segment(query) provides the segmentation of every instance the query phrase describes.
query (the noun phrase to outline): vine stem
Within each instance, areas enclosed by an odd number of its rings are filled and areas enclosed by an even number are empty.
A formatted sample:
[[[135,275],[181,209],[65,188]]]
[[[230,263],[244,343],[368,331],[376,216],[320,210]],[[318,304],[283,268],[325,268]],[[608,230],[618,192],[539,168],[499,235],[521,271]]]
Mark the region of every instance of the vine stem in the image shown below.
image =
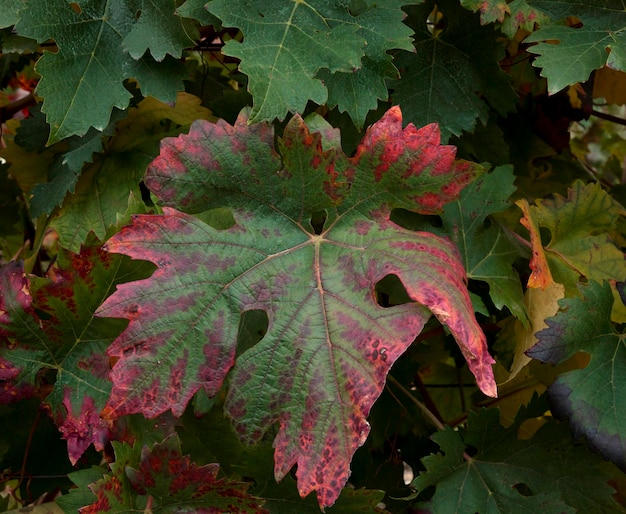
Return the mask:
[[[437,429],[444,430],[445,428],[444,424],[437,417],[425,404],[420,401],[408,390],[394,377],[392,375],[388,375],[388,381],[394,384],[398,388],[418,407]]]
[[[445,430],[445,426],[429,408],[425,404],[420,401],[395,378],[391,375],[388,375],[387,379],[397,387],[420,409],[438,430]],[[465,450],[463,453],[463,459],[468,462],[474,461],[473,459]]]

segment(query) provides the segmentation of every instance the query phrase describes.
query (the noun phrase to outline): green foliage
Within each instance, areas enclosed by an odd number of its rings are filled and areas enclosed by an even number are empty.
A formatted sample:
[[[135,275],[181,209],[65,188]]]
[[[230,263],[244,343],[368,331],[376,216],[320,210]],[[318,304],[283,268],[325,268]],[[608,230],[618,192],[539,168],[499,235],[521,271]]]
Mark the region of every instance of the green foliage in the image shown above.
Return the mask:
[[[0,512],[31,504],[32,512],[168,512],[373,513],[623,512],[626,507],[625,399],[626,245],[623,105],[626,100],[623,1],[557,0],[331,0],[0,0],[0,470]]]
[[[542,75],[548,79],[548,92],[555,93],[567,86],[586,81],[594,70],[606,66],[622,71],[626,71],[626,46],[624,42],[624,36],[626,29],[626,13],[620,0],[609,0],[600,3],[572,2],[568,0],[532,0],[530,4],[547,15],[554,23],[544,27],[529,36],[526,42],[541,42],[529,50],[540,55],[535,62],[536,66],[542,69]],[[563,23],[566,17],[575,17],[581,24]]]
[[[545,422],[529,440],[520,439],[518,435],[521,425],[530,413],[534,416],[541,413],[534,404],[527,410],[522,408],[513,424],[505,429],[501,426],[497,408],[470,414],[466,428],[456,431],[449,426],[431,436],[443,452],[422,459],[427,470],[413,481],[418,492],[435,485],[436,489],[427,509],[434,514],[472,512],[513,514],[537,510],[544,512],[585,512],[605,513],[622,511],[608,499],[610,489],[606,483],[607,475],[596,467],[602,459],[592,455],[584,446],[573,443],[567,434],[567,427],[550,419]]]

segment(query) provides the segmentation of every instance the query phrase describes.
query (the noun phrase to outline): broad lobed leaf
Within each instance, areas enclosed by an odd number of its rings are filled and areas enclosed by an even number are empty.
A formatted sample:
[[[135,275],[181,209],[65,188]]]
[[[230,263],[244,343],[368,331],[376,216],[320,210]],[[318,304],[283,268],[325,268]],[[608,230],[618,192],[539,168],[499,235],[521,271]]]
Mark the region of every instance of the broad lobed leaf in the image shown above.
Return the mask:
[[[537,406],[530,405],[528,409],[522,408],[514,424],[506,429],[499,422],[499,409],[490,409],[470,414],[466,427],[457,431],[448,426],[431,437],[441,448],[441,452],[421,459],[426,469],[412,483],[419,492],[430,486],[437,486],[434,495],[426,506],[431,514],[462,514],[470,512],[501,514],[536,512],[560,514],[565,513],[585,512],[597,514],[622,511],[612,498],[613,490],[606,483],[607,476],[596,466],[602,461],[583,446],[574,444],[567,435],[567,427],[549,418],[529,440],[519,439],[518,432],[522,423]],[[542,415],[541,410],[532,417]]]
[[[183,65],[173,57],[180,57],[182,48],[192,45],[197,33],[190,20],[185,21],[174,14],[177,3],[173,0],[89,0],[71,3],[64,0],[39,0],[27,2],[20,12],[16,29],[20,35],[35,38],[39,43],[53,38],[58,47],[58,53],[47,52],[38,60],[36,68],[41,77],[36,91],[44,100],[42,109],[51,127],[49,142],[52,143],[73,135],[85,135],[91,126],[101,131],[107,126],[113,108],[126,109],[132,94],[122,85],[125,79],[139,80],[143,93],[167,102],[174,101],[177,92],[184,89],[181,78],[185,76]],[[148,48],[152,55],[144,54]]]
[[[622,0],[604,0],[600,2],[593,0],[586,0],[574,2],[569,0],[528,0],[529,5],[550,17],[554,24],[547,24],[529,36],[525,41],[538,44],[530,47],[528,51],[540,55],[535,60],[534,65],[542,69],[541,74],[548,79],[548,93],[555,93],[572,84],[587,81],[592,71],[606,65],[617,70],[626,71],[626,14]],[[568,16],[575,17],[581,22],[580,26],[568,26],[562,23]]]
[[[109,347],[109,354],[118,360],[110,374],[114,386],[103,415],[111,419],[137,411],[153,417],[169,409],[181,416],[187,402],[201,387],[210,395],[216,394],[229,370],[234,366],[226,408],[241,438],[249,442],[258,441],[273,422],[280,426],[275,442],[275,475],[279,480],[297,463],[298,488],[303,496],[316,489],[320,506],[332,505],[348,478],[350,459],[370,431],[365,417],[383,388],[388,370],[418,334],[432,312],[452,331],[482,391],[495,397],[496,392],[484,335],[476,322],[465,285],[464,270],[454,245],[435,235],[402,229],[389,219],[394,206],[432,214],[455,197],[481,168],[455,158],[454,147],[440,146],[437,126],[403,128],[399,108],[394,108],[368,130],[354,157],[349,159],[333,144],[324,151],[320,134],[312,133],[298,115],[291,119],[275,151],[272,129],[266,124],[249,125],[246,113],[235,124],[195,122],[188,135],[163,140],[161,154],[149,168],[145,183],[164,202],[163,215],[140,215],[106,243],[107,250],[154,262],[159,267],[150,279],[121,286],[99,309],[100,316],[129,318],[128,329]],[[238,327],[242,313],[253,310],[265,311],[269,323],[263,340],[236,358]],[[378,281],[389,275],[397,275],[413,302],[389,308],[380,307],[373,292]],[[229,208],[234,222],[227,228],[217,229],[172,207],[193,213],[209,208]]]
[[[262,0],[214,0],[206,6],[210,13],[220,18],[225,27],[238,27],[244,34],[244,42],[231,40],[223,47],[226,54],[241,59],[240,70],[249,76],[249,89],[254,99],[251,122],[286,118],[287,113],[302,113],[309,100],[321,104],[339,105],[340,111],[347,111],[359,128],[363,126],[366,113],[376,106],[376,99],[387,99],[385,80],[398,74],[386,52],[395,48],[410,50],[410,29],[401,22],[405,16],[400,7],[407,2],[400,0],[351,3],[338,0],[313,0],[309,2],[266,2]]]
[[[444,0],[439,2],[429,1],[417,6],[405,7],[409,15],[407,22],[415,31],[413,52],[399,52],[396,63],[401,72],[402,79],[393,85],[394,91],[391,101],[401,106],[405,118],[419,126],[429,123],[439,123],[444,142],[452,135],[460,135],[463,131],[472,132],[478,121],[485,125],[489,115],[488,101],[493,109],[502,115],[514,109],[516,98],[508,78],[497,64],[504,56],[504,47],[495,40],[493,26],[481,26],[479,18],[460,6],[458,0]],[[433,10],[441,14],[445,29],[434,33],[429,29],[428,20]]]

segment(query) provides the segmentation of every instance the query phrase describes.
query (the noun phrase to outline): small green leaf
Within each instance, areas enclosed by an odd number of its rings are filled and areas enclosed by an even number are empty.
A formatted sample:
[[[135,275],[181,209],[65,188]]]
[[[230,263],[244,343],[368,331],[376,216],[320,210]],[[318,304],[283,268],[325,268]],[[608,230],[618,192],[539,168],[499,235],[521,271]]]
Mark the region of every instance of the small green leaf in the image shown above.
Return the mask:
[[[376,106],[376,97],[386,98],[385,77],[395,75],[386,51],[395,48],[410,49],[410,29],[401,22],[404,16],[400,8],[405,2],[397,0],[379,3],[367,3],[352,14],[347,2],[318,0],[275,4],[260,0],[214,0],[207,5],[209,12],[219,17],[226,27],[239,27],[244,35],[243,43],[232,40],[227,42],[224,48],[226,54],[241,59],[240,70],[249,76],[249,89],[254,99],[250,122],[284,118],[288,112],[303,112],[308,100],[324,105],[329,97],[328,89],[337,87],[330,101],[348,112],[357,125],[362,125],[366,112]],[[360,72],[364,55],[370,59],[367,71]],[[375,91],[371,92],[365,86],[365,80],[374,80]],[[338,77],[328,76],[337,72],[343,73]]]
[[[626,14],[622,0],[609,0],[599,3],[593,0],[584,0],[576,2],[564,0],[528,0],[529,5],[546,13],[553,22],[562,22],[567,16],[574,16],[582,22],[580,27],[574,27],[558,24],[543,26],[527,38],[526,42],[539,44],[529,47],[529,51],[539,55],[534,62],[535,67],[542,68],[541,75],[548,79],[548,93],[556,93],[569,85],[587,81],[592,71],[606,65],[614,69],[626,71]]]
[[[135,16],[136,12],[129,3],[123,0],[104,2],[100,0],[84,0],[80,5],[62,0],[44,0],[25,4],[16,28],[19,34],[33,38],[40,42],[54,39],[58,47],[58,53],[45,52],[35,67],[42,77],[35,91],[44,98],[43,110],[51,127],[49,144],[73,135],[84,135],[91,126],[101,131],[108,125],[113,108],[126,109],[132,94],[123,85],[124,79],[133,78],[138,80],[145,95],[151,95],[164,101],[173,102],[178,91],[183,89],[182,78],[184,74],[183,65],[170,56],[159,64],[147,55],[136,61],[122,46],[124,38],[130,34],[137,23]],[[157,31],[149,41],[160,41],[161,32]],[[156,53],[162,56],[162,49]]]
[[[180,16],[195,19],[200,22],[204,26],[212,25],[214,28],[219,29],[221,23],[218,18],[210,14],[206,8],[208,4],[208,0],[186,0],[181,6],[176,9],[176,13]]]
[[[510,13],[510,8],[506,1],[507,0],[461,0],[461,5],[466,8],[474,12],[480,10],[480,16],[481,24],[485,25],[486,24],[496,22],[503,22],[505,15]]]
[[[196,24],[187,19],[175,15],[177,0],[141,0],[135,4],[139,16],[122,42],[123,47],[136,60],[140,59],[148,50],[156,61],[161,62],[168,55],[178,59],[182,54],[183,49],[193,46],[199,37],[199,33]]]

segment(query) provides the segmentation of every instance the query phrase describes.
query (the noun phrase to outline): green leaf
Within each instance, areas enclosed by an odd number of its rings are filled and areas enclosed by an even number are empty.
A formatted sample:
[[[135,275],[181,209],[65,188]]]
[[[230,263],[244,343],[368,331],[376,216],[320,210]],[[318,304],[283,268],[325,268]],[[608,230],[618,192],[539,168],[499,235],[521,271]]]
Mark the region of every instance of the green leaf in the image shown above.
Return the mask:
[[[488,220],[488,216],[502,211],[510,205],[509,196],[515,192],[514,179],[512,166],[502,166],[480,177],[465,189],[458,200],[447,205],[442,216],[444,227],[461,252],[468,278],[484,281],[489,284],[489,295],[497,308],[502,309],[505,304],[518,319],[527,320],[527,315],[524,306],[523,294],[519,276],[513,268],[513,262],[523,254],[503,228],[493,219]]]
[[[227,42],[223,49],[224,53],[241,59],[240,70],[248,75],[250,91],[254,99],[251,122],[284,118],[288,112],[303,112],[308,100],[324,105],[329,97],[328,88],[336,88],[330,101],[348,112],[358,126],[363,126],[365,113],[376,106],[376,97],[386,99],[385,78],[394,75],[387,51],[394,48],[410,49],[410,30],[402,24],[403,14],[399,7],[405,2],[397,0],[382,3],[364,2],[357,11],[351,13],[348,3],[340,0],[284,3],[275,4],[259,0],[214,0],[207,5],[209,12],[219,17],[226,27],[238,27],[245,34],[243,43],[232,40]],[[366,80],[374,80],[375,92],[363,87]],[[366,55],[370,62],[362,64],[361,59]],[[336,72],[344,72],[338,77],[331,77]]]
[[[478,17],[459,6],[456,0],[445,0],[436,3],[436,7],[443,15],[447,28],[440,34],[433,34],[428,30],[427,20],[435,4],[430,1],[418,7],[405,8],[409,14],[408,22],[415,30],[415,53],[401,52],[395,63],[401,71],[401,80],[394,84],[393,102],[400,105],[407,120],[421,126],[436,121],[440,126],[443,141],[447,141],[450,135],[460,135],[462,131],[472,131],[479,119],[484,125],[488,118],[488,106],[485,99],[502,115],[514,108],[517,98],[510,85],[508,77],[500,69],[499,62],[504,56],[504,47],[496,41],[493,26],[481,26]],[[481,92],[485,98],[480,97]]]
[[[103,152],[103,137],[113,135],[115,128],[115,123],[121,119],[124,111],[115,110],[107,127],[102,132],[91,128],[84,137],[73,136],[67,140],[67,150],[62,155],[57,155],[49,169],[48,176],[48,182],[38,184],[31,190],[30,213],[33,218],[39,217],[41,214],[50,215],[57,206],[61,206],[66,195],[74,192],[82,168],[85,163],[92,163],[94,154]],[[20,126],[21,130],[27,121],[32,120],[29,124],[29,130],[35,128],[39,130],[39,137],[47,138],[49,131],[48,125],[44,123],[43,116],[33,118],[29,118]],[[26,139],[27,135],[20,131],[21,136]],[[36,125],[30,129],[30,124]],[[30,138],[31,145],[34,139]]]
[[[140,183],[150,162],[158,153],[158,145],[161,137],[172,132],[176,133],[196,119],[209,117],[209,111],[200,105],[200,99],[182,92],[173,107],[151,98],[144,99],[138,106],[129,110],[125,119],[118,123],[116,136],[108,143],[105,153],[92,164],[84,169],[78,180],[74,193],[66,196],[62,208],[56,211],[50,221],[50,226],[58,232],[60,246],[77,252],[91,231],[102,240],[118,225],[118,216],[128,211],[129,205],[137,203],[141,210],[134,212],[145,212],[145,207],[134,199],[141,199]]]
[[[312,134],[298,115],[289,122],[275,152],[273,132],[268,124],[249,125],[247,115],[241,115],[236,124],[195,122],[188,135],[163,141],[160,157],[151,164],[145,183],[164,203],[164,216],[140,216],[106,243],[108,250],[155,262],[160,266],[151,279],[119,289],[113,298],[102,305],[98,315],[130,318],[129,327],[108,351],[118,359],[111,375],[115,387],[103,415],[114,418],[135,411],[152,417],[169,409],[179,416],[195,392],[202,387],[214,396],[235,359],[239,318],[247,310],[265,310],[269,329],[261,341],[238,357],[232,377],[227,408],[242,439],[255,443],[274,422],[281,422],[275,444],[277,479],[283,478],[296,463],[300,495],[317,490],[320,506],[332,505],[348,477],[350,459],[370,431],[365,418],[382,389],[389,367],[410,344],[430,316],[424,305],[452,330],[483,392],[496,395],[485,338],[473,315],[456,249],[447,241],[431,234],[403,230],[388,219],[393,206],[434,213],[456,196],[481,167],[454,159],[455,149],[440,145],[436,126],[403,128],[399,108],[394,108],[369,130],[351,160],[333,146],[324,152],[319,134]],[[412,302],[389,308],[380,307],[374,294],[377,282],[391,273],[402,281]],[[169,206],[193,212],[224,206],[231,210],[236,224],[220,231]]]
[[[556,514],[581,512],[597,514],[622,511],[611,499],[613,491],[606,483],[608,477],[595,466],[602,460],[582,446],[574,444],[569,436],[567,426],[549,420],[528,440],[518,439],[518,432],[522,419],[518,418],[513,425],[505,429],[500,425],[498,408],[470,414],[466,429],[455,430],[448,426],[431,437],[441,448],[442,452],[421,459],[427,471],[421,473],[412,484],[419,492],[436,485],[435,492],[427,507],[432,514],[461,514],[477,512],[484,514],[520,514],[532,512],[552,513]]]
[[[538,343],[526,353],[531,357],[548,363],[557,364],[566,360],[577,352],[586,352],[590,358],[589,364],[584,368],[563,373],[549,388],[552,409],[557,416],[567,417],[576,436],[585,436],[589,444],[600,451],[604,457],[613,461],[622,469],[626,469],[626,439],[623,428],[626,422],[626,406],[623,400],[623,392],[626,387],[626,375],[624,369],[626,358],[626,347],[624,335],[616,332],[611,322],[613,295],[609,285],[591,282],[586,286],[579,286],[581,298],[564,299],[559,302],[561,309],[557,315],[546,320],[548,327],[537,334]]]
[[[220,27],[220,20],[216,17],[210,14],[206,8],[208,4],[208,0],[186,0],[181,6],[176,9],[176,13],[181,16],[198,20],[203,26],[211,25],[216,29]]]
[[[539,44],[529,47],[529,51],[538,55],[533,64],[542,69],[541,75],[548,79],[548,93],[555,93],[572,84],[587,81],[592,71],[606,65],[614,69],[626,71],[626,14],[622,0],[606,0],[599,3],[593,0],[574,1],[570,0],[528,0],[530,5],[544,12],[555,22],[563,21],[567,16],[574,16],[582,22],[582,26],[576,28],[559,24],[544,26],[527,38],[526,42]]]
[[[126,109],[132,94],[122,85],[125,79],[134,78],[138,80],[144,93],[168,102],[174,101],[177,91],[183,90],[184,65],[170,56],[158,63],[148,56],[135,60],[123,47],[123,42],[138,24],[132,2],[125,0],[86,0],[80,4],[59,0],[43,0],[26,4],[16,28],[19,34],[34,38],[39,42],[54,39],[58,47],[58,53],[45,52],[35,67],[42,77],[35,91],[44,98],[43,109],[51,126],[49,144],[73,135],[84,135],[91,126],[101,131],[107,126],[113,108]],[[157,30],[147,43],[156,45],[166,35]],[[163,50],[159,47],[157,55],[161,56]],[[168,19],[174,17],[173,10]],[[174,46],[181,45],[179,40]]]
[[[23,0],[0,0],[0,28],[8,27],[13,25],[17,22],[19,18],[18,14],[19,10],[23,7]]]
[[[156,61],[161,62],[168,55],[178,59],[182,56],[182,49],[194,46],[199,36],[199,32],[195,23],[190,20],[175,15],[177,0],[140,0],[135,2],[137,11],[139,15],[131,30],[125,37],[122,43],[123,48],[136,60],[140,59],[148,50]]]

